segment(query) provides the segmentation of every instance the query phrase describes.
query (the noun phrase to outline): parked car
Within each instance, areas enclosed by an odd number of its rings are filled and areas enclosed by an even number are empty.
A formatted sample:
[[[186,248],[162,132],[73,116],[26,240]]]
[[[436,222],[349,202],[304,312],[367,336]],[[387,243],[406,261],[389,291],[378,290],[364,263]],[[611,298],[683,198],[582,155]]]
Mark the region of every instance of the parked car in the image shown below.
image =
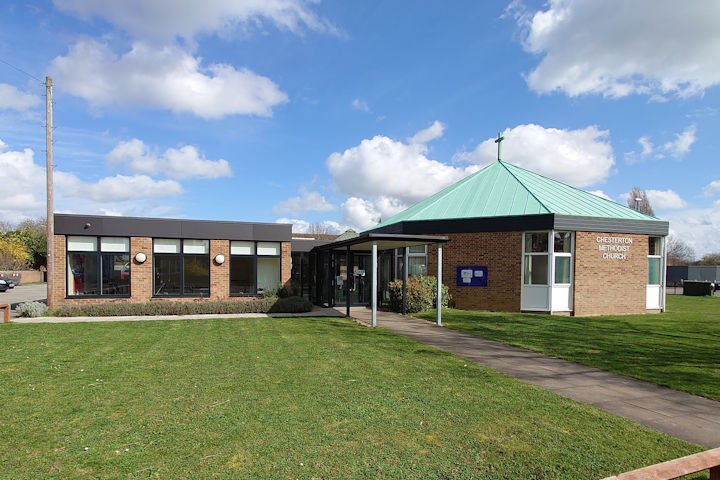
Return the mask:
[[[9,289],[11,289],[15,287],[16,285],[15,281],[13,279],[5,278],[4,280],[7,284]]]
[[[0,280],[0,292],[4,292],[8,290],[9,288],[8,283],[4,280]]]

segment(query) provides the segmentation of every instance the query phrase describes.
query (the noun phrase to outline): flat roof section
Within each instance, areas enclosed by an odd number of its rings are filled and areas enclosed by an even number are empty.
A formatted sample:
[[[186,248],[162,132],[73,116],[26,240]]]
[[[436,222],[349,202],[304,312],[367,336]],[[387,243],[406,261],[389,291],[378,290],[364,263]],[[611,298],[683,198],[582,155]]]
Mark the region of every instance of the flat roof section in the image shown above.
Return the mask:
[[[420,235],[398,234],[376,233],[363,233],[356,237],[344,240],[340,240],[313,248],[319,251],[326,250],[347,249],[348,247],[353,251],[364,251],[369,250],[374,242],[377,242],[378,251],[407,247],[418,246],[435,243],[445,243],[449,241],[449,237],[437,235]]]
[[[55,233],[62,235],[124,236],[168,238],[243,240],[290,242],[292,237],[292,224],[198,220],[103,216],[64,214],[54,214]]]

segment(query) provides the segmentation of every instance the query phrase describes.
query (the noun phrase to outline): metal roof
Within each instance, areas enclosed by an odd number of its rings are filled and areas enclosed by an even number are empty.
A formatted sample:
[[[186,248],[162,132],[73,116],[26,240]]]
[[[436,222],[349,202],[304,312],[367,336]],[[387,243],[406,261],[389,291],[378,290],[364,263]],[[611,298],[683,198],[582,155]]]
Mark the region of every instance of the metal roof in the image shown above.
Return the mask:
[[[473,218],[512,217],[528,215],[551,214],[584,217],[595,217],[628,220],[661,221],[656,218],[606,199],[516,166],[503,161],[497,161],[407,209],[391,217],[369,230],[373,230],[401,222]]]

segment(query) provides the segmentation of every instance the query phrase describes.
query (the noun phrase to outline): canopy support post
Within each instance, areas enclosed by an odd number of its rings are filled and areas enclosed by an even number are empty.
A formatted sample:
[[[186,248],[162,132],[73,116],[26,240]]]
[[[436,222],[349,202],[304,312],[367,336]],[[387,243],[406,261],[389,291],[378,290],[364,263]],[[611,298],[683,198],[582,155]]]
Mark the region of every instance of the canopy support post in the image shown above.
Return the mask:
[[[437,247],[437,289],[436,312],[436,322],[437,326],[442,326],[442,244],[438,242]]]
[[[406,299],[407,286],[408,274],[408,270],[409,248],[404,246],[403,251],[403,268],[402,277],[403,281],[402,286],[402,315],[406,315],[407,312],[406,309],[407,304]]]
[[[377,324],[377,251],[378,253],[377,245],[377,241],[372,241],[372,249],[371,262],[372,266],[371,299],[371,324],[374,329]]]
[[[346,279],[345,283],[346,305],[346,316],[350,318],[350,304],[351,306],[350,297],[351,294],[350,289],[350,274],[351,276],[350,267],[350,259],[351,251],[349,245],[346,249]]]

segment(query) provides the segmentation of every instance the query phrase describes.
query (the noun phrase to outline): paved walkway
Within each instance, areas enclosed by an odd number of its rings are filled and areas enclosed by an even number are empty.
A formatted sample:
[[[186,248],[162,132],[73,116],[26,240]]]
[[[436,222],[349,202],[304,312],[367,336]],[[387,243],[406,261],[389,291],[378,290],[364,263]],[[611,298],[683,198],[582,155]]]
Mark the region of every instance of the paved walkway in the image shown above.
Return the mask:
[[[378,325],[448,352],[456,354],[524,381],[634,421],[685,440],[708,447],[720,447],[720,402],[658,386],[653,384],[503,344],[435,325],[427,321],[392,313],[378,312]],[[365,308],[352,308],[351,315],[359,321],[370,324],[370,310]]]

